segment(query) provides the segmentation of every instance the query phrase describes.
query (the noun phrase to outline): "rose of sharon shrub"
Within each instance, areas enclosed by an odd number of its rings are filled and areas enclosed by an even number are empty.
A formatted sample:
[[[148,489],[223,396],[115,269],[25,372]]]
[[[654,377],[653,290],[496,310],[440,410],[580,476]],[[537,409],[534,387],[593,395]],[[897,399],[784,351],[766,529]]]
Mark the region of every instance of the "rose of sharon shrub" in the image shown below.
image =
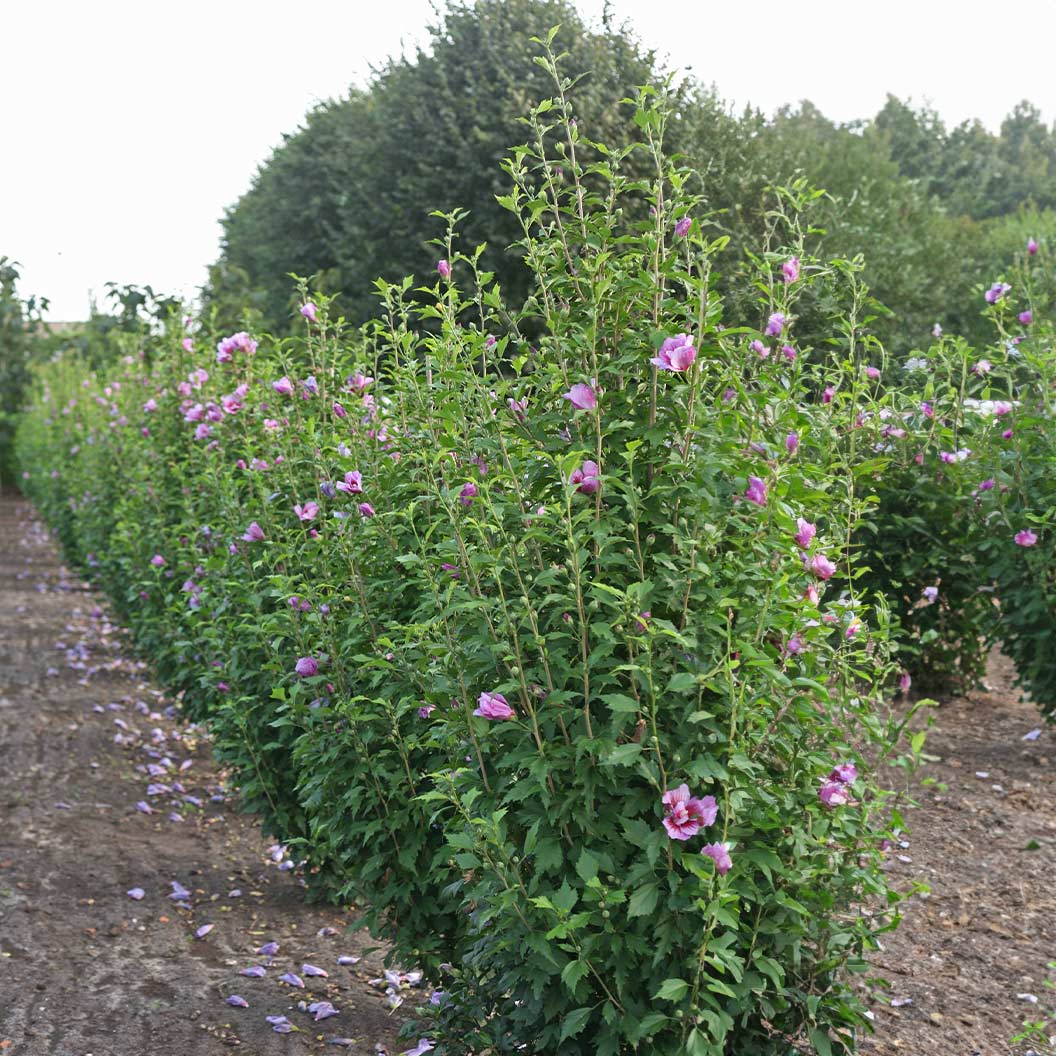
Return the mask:
[[[852,266],[808,260],[800,236],[801,190],[775,201],[775,244],[753,254],[761,296],[753,319],[727,319],[711,284],[710,259],[723,246],[687,189],[688,174],[663,157],[663,98],[643,91],[637,111],[658,175],[649,187],[623,181],[619,149],[585,172],[574,161],[579,137],[560,78],[558,95],[532,112],[537,143],[513,153],[506,206],[521,218],[536,293],[518,318],[450,234],[440,247],[434,303],[405,310],[406,286],[382,287],[385,322],[350,340],[324,297],[302,294],[305,336],[277,344],[248,334],[216,335],[171,326],[147,370],[134,360],[106,383],[63,363],[48,369],[19,441],[30,490],[74,555],[99,554],[96,574],[189,714],[208,718],[220,755],[233,769],[246,803],[300,860],[315,891],[359,903],[400,960],[421,962],[449,995],[428,1013],[444,1051],[783,1053],[797,1040],[820,1052],[849,1051],[865,1021],[844,980],[886,919],[860,913],[865,901],[891,899],[879,864],[885,804],[867,774],[894,734],[872,715],[887,670],[884,613],[860,599],[848,541],[869,500],[854,484],[862,451],[875,469],[882,427],[864,368],[877,352],[852,322],[860,295]],[[813,285],[840,316],[832,349],[760,356],[750,346],[795,348],[797,297]]]

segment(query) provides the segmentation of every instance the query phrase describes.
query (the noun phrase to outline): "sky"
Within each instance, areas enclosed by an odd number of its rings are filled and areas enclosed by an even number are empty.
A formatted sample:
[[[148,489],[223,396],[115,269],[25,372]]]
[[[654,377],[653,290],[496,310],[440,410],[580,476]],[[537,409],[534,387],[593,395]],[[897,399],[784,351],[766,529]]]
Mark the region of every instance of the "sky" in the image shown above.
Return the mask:
[[[279,0],[135,0],[0,0],[0,253],[22,264],[21,292],[48,296],[54,321],[86,318],[92,294],[102,303],[107,281],[152,285],[157,292],[192,297],[219,254],[220,217],[248,186],[257,168],[313,105],[365,82],[386,57],[427,39],[422,28],[435,18],[430,0],[316,0],[299,6]],[[750,103],[766,111],[807,98],[833,119],[847,121],[875,114],[889,93],[933,106],[950,125],[975,116],[992,128],[1023,97],[1035,102],[1049,124],[1056,120],[1056,81],[1044,50],[1056,36],[1056,3],[1025,0],[1008,9],[971,0],[891,0],[882,6],[846,0],[754,0],[738,3],[709,0],[613,0],[612,8],[671,69],[689,68],[737,107]],[[579,9],[590,18],[600,17],[604,0],[580,0]]]

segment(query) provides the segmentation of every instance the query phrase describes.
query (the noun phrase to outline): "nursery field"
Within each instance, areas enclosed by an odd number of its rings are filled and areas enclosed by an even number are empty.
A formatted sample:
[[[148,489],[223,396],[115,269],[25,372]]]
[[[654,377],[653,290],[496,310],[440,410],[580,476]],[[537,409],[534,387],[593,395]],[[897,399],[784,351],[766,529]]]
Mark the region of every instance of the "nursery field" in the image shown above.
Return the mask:
[[[163,713],[167,702],[107,611],[105,600],[67,569],[28,502],[8,493],[0,503],[0,657],[5,669],[0,690],[5,736],[0,748],[0,796],[8,821],[0,841],[0,983],[7,1011],[0,1013],[0,1045],[14,1056],[45,1056],[58,1052],[118,1056],[133,1052],[174,1056],[241,1050],[259,1054],[340,1051],[395,1053],[410,1046],[395,1040],[403,1017],[383,983],[382,953],[345,910],[306,905],[300,885],[272,856],[254,818],[234,813],[203,733]],[[1008,1041],[1042,987],[1044,963],[1056,947],[1056,900],[1050,880],[1056,837],[1056,743],[1049,732],[1025,743],[1036,713],[1011,690],[1009,662],[995,653],[986,676],[988,690],[942,701],[928,745],[934,756],[915,777],[904,842],[886,863],[897,888],[925,885],[905,906],[906,922],[870,960],[888,986],[864,988],[877,1033],[862,1042],[862,1051],[880,1056],[925,1052],[939,1056],[986,1056],[1025,1051]],[[186,793],[147,793],[146,763],[163,752],[172,757]],[[329,972],[328,977],[302,977],[304,991],[279,979],[308,962]],[[320,1023],[297,1005],[327,1000],[338,1012]],[[278,1038],[267,1016],[286,1016],[297,1031]],[[399,994],[412,1002],[425,996],[404,980]],[[243,977],[242,969],[268,963],[262,978]],[[280,944],[273,958],[255,953],[267,941]],[[227,1006],[231,994],[245,998],[249,1008]],[[173,902],[174,880],[190,893]],[[208,923],[216,926],[199,940],[194,933]],[[145,798],[153,813],[136,810]]]
[[[0,503],[0,789],[8,818],[0,837],[0,1055],[351,1051],[408,1056],[1051,1056],[1056,1034],[1056,239],[1050,215],[994,200],[976,203],[994,243],[978,257],[907,241],[891,255],[881,201],[918,231],[898,198],[920,182],[895,172],[894,117],[837,138],[849,164],[864,149],[889,175],[838,198],[772,157],[721,194],[684,144],[723,137],[698,89],[653,75],[617,37],[572,27],[573,54],[595,73],[569,74],[560,29],[513,38],[503,19],[538,14],[534,0],[451,7],[432,54],[390,65],[366,92],[312,114],[305,136],[290,136],[225,223],[225,254],[196,303],[111,285],[114,313],[49,337],[37,302],[17,295],[18,267],[0,258],[0,474],[19,486]],[[435,98],[442,129],[489,53],[530,43],[531,93],[463,136],[417,134],[407,98]],[[482,160],[463,204],[442,200],[418,228],[435,176],[464,171],[463,158],[399,153],[405,136],[433,149],[475,143]],[[925,122],[939,151],[935,185],[918,203],[943,231],[967,231],[938,193],[967,131]],[[356,171],[395,158],[400,179],[365,174],[354,195],[301,194],[323,159]],[[1023,139],[1007,122],[994,149]]]

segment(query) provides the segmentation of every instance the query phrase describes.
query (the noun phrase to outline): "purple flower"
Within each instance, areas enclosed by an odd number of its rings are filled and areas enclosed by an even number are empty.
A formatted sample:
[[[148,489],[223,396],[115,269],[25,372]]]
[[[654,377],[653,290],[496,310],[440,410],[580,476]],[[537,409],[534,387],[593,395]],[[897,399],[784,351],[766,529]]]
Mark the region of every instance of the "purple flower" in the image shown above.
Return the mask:
[[[769,357],[770,353],[770,349],[759,339],[755,339],[750,344],[750,349],[758,355],[760,359],[765,359]]]
[[[165,558],[159,554],[155,554],[150,560],[150,564],[155,567],[163,567],[167,564]]]
[[[258,522],[252,521],[247,528],[241,537],[243,541],[250,542],[263,541],[265,538],[263,531]]]
[[[249,1004],[244,998],[239,995],[234,994],[226,997],[226,1004],[233,1007],[248,1008]]]
[[[835,388],[831,385],[827,385],[823,391],[822,396],[822,401],[823,405],[831,404],[835,393]]]
[[[845,784],[851,784],[858,778],[858,772],[854,763],[841,763],[834,767],[828,777],[828,781],[836,781]]]
[[[151,413],[157,410],[157,403],[154,398],[150,398],[143,404],[143,411],[146,413]]]
[[[984,295],[986,302],[990,304],[995,304],[1004,297],[1011,288],[1009,284],[998,282],[992,285],[990,289],[988,289]]]
[[[414,1048],[405,1051],[399,1056],[424,1056],[435,1047],[433,1041],[428,1038],[420,1038]]]
[[[1031,325],[1033,322],[1033,315],[1032,310],[1028,309],[1018,314],[1018,319],[1021,324],[1025,326]]]
[[[478,706],[472,714],[492,720],[507,720],[515,717],[515,712],[509,705],[505,697],[499,693],[482,692],[478,699]]]
[[[313,657],[307,655],[296,660],[295,671],[298,676],[302,677],[310,677],[315,676],[318,672],[318,661]]]
[[[786,360],[793,361],[797,358],[797,353],[794,347],[788,344],[783,344],[781,350]]]
[[[785,283],[789,284],[798,280],[800,276],[800,263],[798,257],[794,256],[782,264],[782,269]]]
[[[829,808],[845,805],[850,801],[850,796],[846,786],[843,782],[831,780],[826,782],[819,788],[818,795],[823,805]]]
[[[701,854],[711,858],[715,864],[716,870],[720,876],[724,876],[732,867],[733,863],[729,853],[728,846],[723,843],[713,843],[705,845],[701,848]]]
[[[448,260],[442,259],[438,261],[436,269],[442,279],[449,279],[451,274],[451,266]]]
[[[670,838],[683,841],[692,837],[702,828],[713,824],[717,815],[717,805],[713,796],[699,798],[691,796],[688,785],[684,783],[674,789],[670,789],[663,794],[662,803],[665,809],[663,824]]]
[[[519,423],[523,424],[526,422],[527,400],[518,400],[511,398],[507,398],[507,404],[511,412]]]
[[[692,219],[688,216],[684,216],[677,221],[674,228],[675,235],[679,238],[684,238],[690,231],[692,224]]]
[[[1027,251],[1029,256],[1033,256],[1037,254],[1038,248],[1038,244],[1034,238],[1030,237],[1027,243]]]
[[[865,373],[868,378],[872,380],[878,380],[881,376],[881,372],[878,368],[871,366],[865,367]]]
[[[934,586],[929,586],[924,588],[923,593],[923,597],[929,604],[934,602],[938,596],[938,588]]]
[[[659,369],[674,372],[685,372],[693,363],[697,355],[697,351],[693,345],[691,335],[684,333],[664,340],[657,356],[650,359],[650,363]]]
[[[785,443],[786,449],[789,454],[795,454],[799,445],[799,440],[797,432],[792,432],[787,435]]]
[[[900,675],[899,684],[900,690],[903,695],[908,692],[912,684],[912,679],[908,672],[904,672]]]
[[[769,316],[767,325],[764,331],[765,336],[775,337],[781,335],[786,324],[786,318],[784,314],[780,312],[775,312]]]
[[[300,314],[311,323],[317,323],[317,307],[314,303],[309,301],[300,308]]]
[[[980,359],[971,367],[971,372],[980,376],[984,376],[990,372],[992,368],[991,363],[986,359]]]
[[[223,339],[217,346],[217,363],[230,362],[235,352],[242,351],[249,355],[254,354],[258,346],[256,341],[252,340],[246,332],[240,332]]]
[[[802,518],[797,518],[797,531],[794,536],[794,540],[801,549],[807,549],[816,535],[816,526],[812,523]]]
[[[595,391],[591,386],[584,383],[578,383],[571,386],[568,392],[563,394],[563,398],[567,400],[578,410],[592,410],[596,408],[597,402]]]
[[[359,504],[358,509],[359,513],[365,518],[375,517],[375,510],[370,503],[364,502]]]
[[[458,498],[460,504],[467,508],[472,504],[473,498],[479,493],[476,485],[471,482],[466,482],[460,491]]]
[[[576,491],[586,494],[594,494],[600,489],[600,472],[597,462],[589,460],[583,463],[581,467],[573,471],[570,477],[570,483],[577,485]]]
[[[1029,547],[1036,544],[1038,537],[1031,529],[1024,529],[1017,533],[1014,538],[1016,544],[1023,547]]]
[[[319,514],[319,505],[313,500],[309,500],[303,506],[300,504],[295,504],[293,508],[296,515],[302,521],[311,521]]]
[[[287,376],[283,377],[272,383],[272,387],[275,392],[281,395],[292,395],[293,391],[293,384]]]
[[[761,506],[765,506],[767,501],[766,486],[763,480],[754,476],[749,476],[748,481],[748,487],[744,497],[749,501]]]
[[[346,472],[344,480],[335,484],[338,490],[351,494],[357,494],[362,493],[362,474],[358,471]]]
[[[783,650],[787,655],[796,656],[800,655],[805,650],[805,643],[801,634],[797,631],[789,639]]]
[[[435,710],[435,705],[431,704],[420,706],[417,710],[418,717],[424,719],[428,718],[432,711]]]

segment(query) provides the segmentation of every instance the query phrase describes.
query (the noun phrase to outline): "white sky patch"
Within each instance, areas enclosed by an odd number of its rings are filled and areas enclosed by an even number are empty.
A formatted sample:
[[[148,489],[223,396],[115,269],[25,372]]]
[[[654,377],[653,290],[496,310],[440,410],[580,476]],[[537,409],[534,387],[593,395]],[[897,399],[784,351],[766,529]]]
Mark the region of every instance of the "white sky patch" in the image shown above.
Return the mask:
[[[433,18],[430,0],[318,0],[300,10],[280,0],[185,0],[180,4],[119,0],[7,0],[0,12],[0,136],[0,252],[23,264],[22,291],[50,297],[52,319],[85,318],[91,291],[101,302],[106,282],[150,284],[159,292],[192,296],[218,254],[220,214],[247,188],[257,166],[316,102],[341,95],[389,55],[426,38],[422,28]],[[1049,123],[1056,119],[1056,80],[1042,50],[1056,35],[1056,5],[1030,0],[1007,10],[969,1],[960,5],[896,1],[880,6],[833,0],[797,4],[765,0],[743,3],[614,0],[616,21],[626,20],[671,68],[687,68],[739,107],[751,103],[766,111],[807,98],[833,119],[847,121],[874,115],[889,92],[933,105],[950,125],[975,116],[994,129],[1020,98],[1033,100]],[[600,18],[604,0],[581,0],[581,12]]]

